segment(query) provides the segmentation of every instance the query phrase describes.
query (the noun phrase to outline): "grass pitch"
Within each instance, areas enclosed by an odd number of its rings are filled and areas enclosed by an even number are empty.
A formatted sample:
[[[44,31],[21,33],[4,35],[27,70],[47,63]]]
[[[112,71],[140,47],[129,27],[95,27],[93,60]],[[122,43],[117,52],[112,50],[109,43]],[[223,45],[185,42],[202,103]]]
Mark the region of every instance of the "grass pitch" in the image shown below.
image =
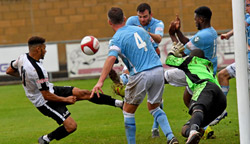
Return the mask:
[[[57,123],[53,120],[42,115],[32,104],[26,97],[23,89],[21,85],[11,85],[7,86],[0,86],[0,126],[0,144],[35,144],[40,136],[48,133],[58,127]],[[121,109],[103,105],[97,105],[87,101],[82,101],[68,107],[72,117],[74,118],[78,125],[77,129],[74,133],[59,141],[54,141],[50,143],[71,144],[126,144],[126,139],[123,119],[123,115]],[[214,128],[216,139],[200,140],[201,144],[239,144],[239,138],[238,116],[237,107],[237,100],[235,79],[230,80],[230,81],[230,90],[227,98],[228,106],[227,108],[228,116],[217,125],[212,127]],[[174,87],[169,85],[165,85],[165,89],[163,97],[164,101],[164,111],[165,111],[174,134],[181,144],[185,142],[185,138],[182,137],[180,132],[182,127],[190,117],[187,113],[188,109],[184,105],[182,98],[184,87]],[[151,139],[151,129],[153,122],[153,118],[148,111],[146,105],[146,100],[139,106],[139,107],[135,115],[136,119],[136,138],[137,144],[147,144],[166,143],[166,139],[161,131],[160,138]],[[96,83],[97,79],[91,80],[80,80],[56,82],[53,84],[60,86],[64,86],[68,85],[91,90]],[[105,94],[108,94],[117,99],[121,99],[112,92],[111,88],[111,82],[108,78],[105,82],[103,89]]]

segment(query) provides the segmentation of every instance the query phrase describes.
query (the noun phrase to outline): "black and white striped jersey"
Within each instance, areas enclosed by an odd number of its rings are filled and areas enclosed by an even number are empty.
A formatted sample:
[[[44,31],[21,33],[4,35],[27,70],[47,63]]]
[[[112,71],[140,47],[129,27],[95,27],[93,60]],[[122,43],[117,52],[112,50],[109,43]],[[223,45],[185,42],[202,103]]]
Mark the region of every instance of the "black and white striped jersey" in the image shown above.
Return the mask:
[[[48,81],[48,74],[47,72],[40,61],[37,61],[28,55],[28,53],[20,56],[19,57],[19,58],[11,63],[11,67],[18,70],[21,78],[22,80],[23,87],[25,91],[27,97],[36,107],[40,107],[41,106],[47,102],[40,91],[43,90],[48,90],[52,93],[54,93],[53,86],[53,84]]]

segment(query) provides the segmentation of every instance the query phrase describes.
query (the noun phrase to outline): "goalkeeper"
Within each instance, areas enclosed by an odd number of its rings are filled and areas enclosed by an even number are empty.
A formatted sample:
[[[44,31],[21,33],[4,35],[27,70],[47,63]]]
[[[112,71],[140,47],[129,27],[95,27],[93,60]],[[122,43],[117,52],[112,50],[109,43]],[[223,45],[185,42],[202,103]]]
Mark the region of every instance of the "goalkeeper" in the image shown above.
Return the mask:
[[[166,64],[170,66],[175,67],[184,71],[186,76],[186,81],[189,87],[193,92],[193,94],[190,102],[189,111],[190,116],[191,114],[191,119],[183,126],[182,130],[182,134],[184,137],[188,137],[186,144],[194,143],[198,143],[202,135],[202,128],[206,126],[211,122],[225,110],[226,106],[226,98],[222,91],[218,82],[216,78],[213,74],[213,65],[210,61],[206,59],[202,50],[198,49],[192,50],[189,56],[182,58],[181,54],[184,48],[182,44],[179,43],[177,44],[174,43],[174,45],[168,55],[166,60]]]

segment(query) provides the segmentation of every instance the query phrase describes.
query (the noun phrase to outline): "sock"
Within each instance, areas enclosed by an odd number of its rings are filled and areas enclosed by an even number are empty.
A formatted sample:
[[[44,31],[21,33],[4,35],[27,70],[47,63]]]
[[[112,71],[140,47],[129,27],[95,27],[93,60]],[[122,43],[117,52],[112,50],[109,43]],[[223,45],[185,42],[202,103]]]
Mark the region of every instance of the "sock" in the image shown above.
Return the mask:
[[[207,126],[202,129],[206,130],[207,129],[209,125],[207,125]]]
[[[51,141],[48,137],[48,135],[44,135],[43,138],[43,139],[49,143]]]
[[[152,129],[159,129],[159,125],[156,119],[155,118],[153,124]]]
[[[103,104],[113,106],[115,107],[115,99],[110,96],[100,93],[100,97],[99,99],[97,95],[95,92],[93,99],[92,97],[89,101],[94,103],[97,104]]]
[[[135,136],[136,130],[135,119],[135,115],[131,113],[126,113],[128,112],[123,111],[124,119],[125,128],[127,140],[128,144],[134,144],[136,143]]]
[[[196,130],[198,131],[201,124],[203,120],[204,116],[203,112],[200,110],[196,110],[196,108],[193,112],[191,119],[189,120],[190,122],[190,126],[191,126],[189,130],[186,131],[186,134],[188,134],[191,132],[189,131]]]
[[[159,124],[155,118],[153,124],[152,129],[159,129]],[[160,108],[163,109],[163,99],[160,104]]]
[[[163,109],[163,99],[160,104],[160,108]]]
[[[171,140],[174,136],[172,132],[171,128],[168,121],[167,117],[165,113],[161,108],[160,110],[160,107],[155,108],[157,109],[150,110],[151,115],[152,114],[154,118],[159,124],[165,136],[166,136],[168,140]]]
[[[225,96],[227,96],[230,86],[221,86],[222,92],[223,92]]]
[[[54,139],[59,140],[69,135],[70,133],[66,131],[65,127],[63,126],[58,127],[57,129],[52,132],[48,134],[48,137],[50,141]]]
[[[190,133],[192,130],[197,131],[199,130],[199,126],[196,124],[192,124],[190,129]]]
[[[115,106],[118,107],[122,107],[123,105],[123,101],[119,100],[115,100]]]

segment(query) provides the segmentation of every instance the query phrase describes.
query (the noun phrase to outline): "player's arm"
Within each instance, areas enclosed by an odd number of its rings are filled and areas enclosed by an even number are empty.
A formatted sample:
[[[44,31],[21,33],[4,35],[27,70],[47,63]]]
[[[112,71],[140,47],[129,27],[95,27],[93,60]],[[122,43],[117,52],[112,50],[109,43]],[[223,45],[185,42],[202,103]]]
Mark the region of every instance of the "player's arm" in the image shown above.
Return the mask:
[[[174,24],[175,24],[176,34],[180,42],[185,45],[189,40],[188,38],[184,36],[180,29],[181,27],[181,21],[177,13],[176,18]]]
[[[100,97],[99,93],[99,89],[103,94],[103,92],[101,88],[103,85],[104,81],[112,68],[117,58],[115,57],[117,56],[108,56],[108,57],[105,62],[102,70],[101,75],[97,83],[92,90],[91,97],[90,95],[91,99],[93,97],[95,92],[96,92],[98,97]]]
[[[6,74],[17,77],[20,77],[19,73],[17,69],[17,68],[14,67],[13,64],[15,61],[12,61],[9,67],[7,68],[6,73]]]
[[[116,57],[114,56],[109,56],[106,60],[104,66],[100,77],[98,83],[101,82],[99,83],[103,83],[110,71],[114,64],[116,60]]]
[[[52,93],[48,90],[42,90],[39,92],[41,92],[45,100],[57,102],[61,102],[73,104],[76,102],[76,98],[75,96],[61,97],[56,95]]]
[[[189,39],[183,35],[184,34],[180,31],[182,30],[177,30],[176,32],[177,36],[181,43],[185,45],[188,41],[189,43]]]
[[[162,39],[162,36],[159,34],[155,34],[148,32],[149,34],[156,43],[160,43]]]
[[[232,30],[224,34],[221,34],[221,39],[225,39],[228,40],[233,34],[233,28]]]
[[[170,66],[177,67],[177,68],[183,63],[185,59],[180,56],[182,56],[181,53],[185,49],[182,43],[173,43],[173,46],[172,46],[170,51],[169,52],[165,62],[165,64]]]
[[[178,43],[178,40],[175,34],[176,30],[175,21],[172,21],[169,26],[169,35],[172,41],[173,42]]]

